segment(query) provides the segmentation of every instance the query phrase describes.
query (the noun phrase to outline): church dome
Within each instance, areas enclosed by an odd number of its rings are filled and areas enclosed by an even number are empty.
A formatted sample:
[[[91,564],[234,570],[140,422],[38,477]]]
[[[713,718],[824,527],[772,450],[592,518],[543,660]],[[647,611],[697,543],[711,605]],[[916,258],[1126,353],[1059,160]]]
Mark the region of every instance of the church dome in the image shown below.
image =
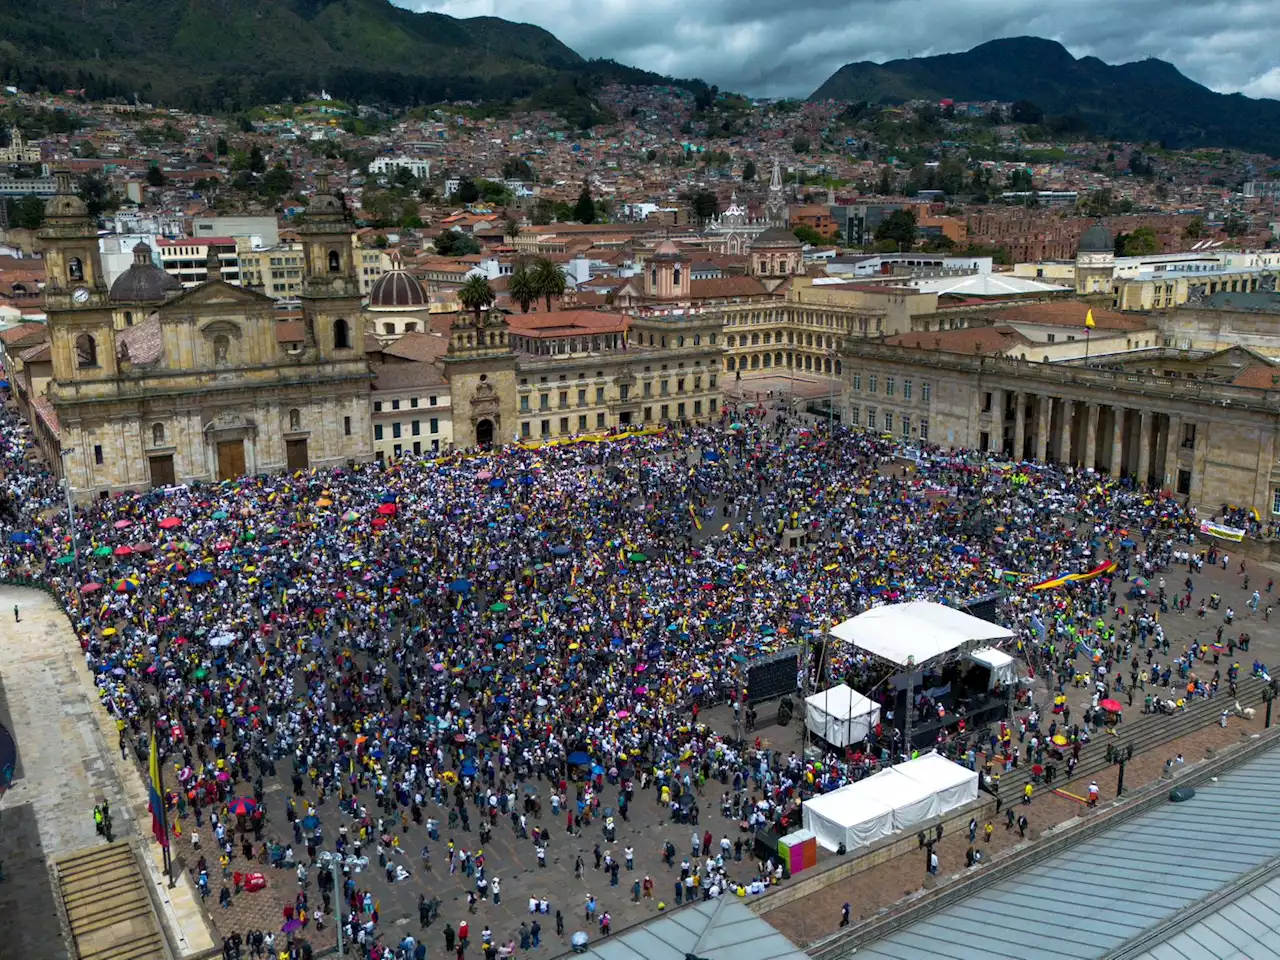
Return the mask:
[[[154,264],[151,258],[151,247],[144,242],[140,242],[133,248],[134,262],[113,283],[109,292],[109,300],[118,303],[130,303],[163,301],[171,294],[183,290],[179,281]]]
[[[1078,253],[1114,253],[1115,240],[1112,234],[1101,222],[1096,222],[1085,230],[1080,239],[1077,250]]]
[[[750,244],[750,249],[769,248],[794,248],[798,249],[802,246],[795,234],[783,227],[775,226],[762,231]]]
[[[369,298],[369,307],[373,309],[421,309],[429,306],[429,298],[422,284],[405,270],[397,268],[381,275],[371,287]]]

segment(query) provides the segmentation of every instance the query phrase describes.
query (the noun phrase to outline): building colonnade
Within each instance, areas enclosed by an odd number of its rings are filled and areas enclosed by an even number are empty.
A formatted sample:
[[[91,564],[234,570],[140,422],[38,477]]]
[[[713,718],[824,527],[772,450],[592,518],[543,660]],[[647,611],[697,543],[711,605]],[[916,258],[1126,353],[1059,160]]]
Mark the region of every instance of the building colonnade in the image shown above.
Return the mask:
[[[1194,463],[1204,460],[1204,432],[1195,421],[1186,420],[1181,414],[1029,391],[997,387],[977,393],[980,450],[998,452],[1014,460],[1035,460],[1092,469],[1116,478],[1127,477],[1144,486],[1189,494]]]

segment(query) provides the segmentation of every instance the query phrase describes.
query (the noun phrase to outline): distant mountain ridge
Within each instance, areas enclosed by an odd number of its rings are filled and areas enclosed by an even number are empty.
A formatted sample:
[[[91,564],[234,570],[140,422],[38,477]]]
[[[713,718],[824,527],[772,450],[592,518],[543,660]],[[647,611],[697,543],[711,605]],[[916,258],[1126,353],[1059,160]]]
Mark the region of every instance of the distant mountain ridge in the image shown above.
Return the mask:
[[[27,0],[0,0],[0,81],[25,86],[84,89],[89,97],[134,96],[197,110],[235,110],[325,88],[338,97],[406,104],[468,99],[507,100],[538,94],[552,105],[586,97],[593,85],[615,78],[634,83],[671,83],[671,79],[607,61],[587,61],[543,28],[492,17],[457,19],[442,14],[413,12],[382,0],[40,0],[36,11]]]
[[[1240,94],[1219,94],[1182,75],[1174,65],[1155,58],[1112,66],[1095,57],[1076,58],[1058,42],[1032,37],[992,40],[963,53],[895,60],[880,64],[865,61],[843,65],[809,99],[814,100],[866,101],[875,104],[893,104],[919,99],[1032,101],[1051,116],[1078,116],[1093,133],[1118,139],[1158,141],[1171,148],[1202,146],[1230,147],[1280,156],[1280,101],[1248,98]]]

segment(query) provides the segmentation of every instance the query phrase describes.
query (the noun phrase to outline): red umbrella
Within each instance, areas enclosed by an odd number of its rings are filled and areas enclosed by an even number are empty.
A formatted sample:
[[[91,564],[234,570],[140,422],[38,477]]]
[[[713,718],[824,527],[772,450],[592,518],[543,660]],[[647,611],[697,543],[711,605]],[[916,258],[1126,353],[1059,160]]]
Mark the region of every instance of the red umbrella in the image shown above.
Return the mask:
[[[115,556],[128,556],[132,554],[132,549],[126,545],[120,545],[113,552]]]
[[[387,519],[383,516],[373,518],[372,526],[376,528],[384,528],[387,524]]]
[[[117,520],[113,525],[113,527],[118,530],[125,529],[132,525],[132,521],[125,519]]]
[[[80,592],[83,594],[89,594],[99,590],[103,587],[101,583],[91,582],[93,583],[86,583],[80,587]]]
[[[1099,706],[1102,709],[1109,712],[1120,713],[1123,709],[1123,705],[1118,701],[1114,699],[1105,699],[1100,701]]]
[[[397,506],[393,503],[382,503],[377,509],[378,514],[385,516],[394,516],[397,512]]]
[[[132,546],[133,553],[146,553],[150,552],[154,549],[153,545],[146,543],[139,543]]]
[[[246,817],[251,815],[257,808],[257,804],[253,799],[245,797],[241,797],[232,801],[229,807],[229,812],[233,815],[239,817],[243,816]]]
[[[182,521],[176,517],[168,517],[161,520],[158,524],[160,528],[168,530],[181,525]]]

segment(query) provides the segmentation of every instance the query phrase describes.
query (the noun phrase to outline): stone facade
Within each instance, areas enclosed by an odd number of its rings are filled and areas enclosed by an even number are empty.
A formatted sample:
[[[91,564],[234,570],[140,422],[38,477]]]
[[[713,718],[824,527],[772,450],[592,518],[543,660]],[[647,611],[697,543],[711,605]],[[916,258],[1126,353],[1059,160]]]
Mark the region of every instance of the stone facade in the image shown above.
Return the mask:
[[[1263,517],[1274,516],[1280,494],[1277,436],[1280,425],[1280,391],[1084,367],[942,353],[851,340],[843,348],[844,371],[841,416],[844,422],[885,433],[887,413],[889,431],[901,438],[926,440],[953,449],[998,451],[1014,460],[1033,457],[1095,470],[1187,496],[1192,503],[1215,509],[1223,502],[1256,508]]]
[[[103,288],[94,224],[66,180],[59,194],[51,199],[41,234],[49,275],[46,298],[52,353],[52,377],[46,394],[58,430],[47,439],[45,455],[68,478],[73,495],[80,499],[179,483],[211,482],[267,471],[332,466],[372,457],[368,368],[360,327],[358,283],[351,265],[350,227],[336,198],[319,195],[304,223],[307,270],[303,300],[305,338],[285,349],[270,297],[217,280],[149,302],[121,302]],[[124,311],[137,321],[119,326]]]

